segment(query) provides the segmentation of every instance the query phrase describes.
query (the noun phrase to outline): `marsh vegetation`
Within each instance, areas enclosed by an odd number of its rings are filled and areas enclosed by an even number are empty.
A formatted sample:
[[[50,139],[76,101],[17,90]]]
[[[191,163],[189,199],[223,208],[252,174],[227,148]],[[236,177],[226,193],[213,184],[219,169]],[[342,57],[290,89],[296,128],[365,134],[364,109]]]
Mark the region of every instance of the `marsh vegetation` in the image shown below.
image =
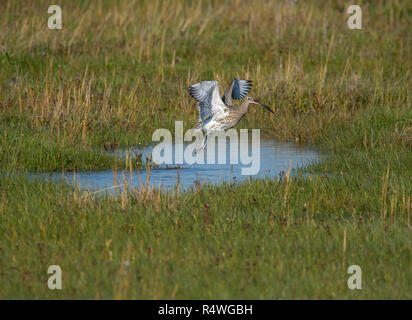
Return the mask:
[[[412,236],[411,232],[412,170],[411,28],[412,8],[410,1],[362,1],[363,30],[347,29],[346,1],[166,1],[100,1],[63,2],[63,30],[48,30],[47,25],[49,1],[7,1],[0,5],[0,298],[231,298],[235,299],[320,298],[412,298]],[[329,152],[327,159],[304,168],[305,175],[286,175],[282,178],[204,187],[183,194],[162,192],[149,188],[124,193],[119,197],[91,197],[67,184],[27,178],[27,172],[39,171],[108,170],[115,168],[115,160],[107,151],[150,143],[152,132],[158,128],[174,129],[174,120],[183,120],[187,129],[196,122],[197,112],[194,102],[187,93],[187,85],[206,79],[215,79],[227,84],[235,77],[254,80],[252,93],[274,109],[276,116],[269,118],[262,108],[254,110],[239,123],[239,128],[261,128],[262,134]],[[63,290],[48,290],[47,285],[47,267],[54,264],[62,266]],[[347,286],[347,267],[354,264],[362,266],[363,290],[349,290]]]

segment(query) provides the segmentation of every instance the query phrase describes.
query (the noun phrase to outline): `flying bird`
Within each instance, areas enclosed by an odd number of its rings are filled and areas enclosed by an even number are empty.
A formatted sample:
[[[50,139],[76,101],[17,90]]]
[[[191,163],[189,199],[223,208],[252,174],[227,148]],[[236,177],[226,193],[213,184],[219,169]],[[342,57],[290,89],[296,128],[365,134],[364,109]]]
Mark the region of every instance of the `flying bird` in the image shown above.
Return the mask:
[[[215,131],[222,130],[226,130],[235,127],[248,111],[250,104],[260,105],[269,111],[274,113],[272,109],[258,101],[247,95],[251,89],[252,81],[248,80],[244,80],[234,79],[225,91],[223,97],[220,96],[219,83],[215,80],[203,81],[199,83],[189,86],[189,94],[197,101],[198,113],[198,118],[195,129],[200,130],[206,133],[206,138],[203,142],[201,149],[205,146],[208,135]],[[232,100],[242,100],[238,107],[235,106]]]

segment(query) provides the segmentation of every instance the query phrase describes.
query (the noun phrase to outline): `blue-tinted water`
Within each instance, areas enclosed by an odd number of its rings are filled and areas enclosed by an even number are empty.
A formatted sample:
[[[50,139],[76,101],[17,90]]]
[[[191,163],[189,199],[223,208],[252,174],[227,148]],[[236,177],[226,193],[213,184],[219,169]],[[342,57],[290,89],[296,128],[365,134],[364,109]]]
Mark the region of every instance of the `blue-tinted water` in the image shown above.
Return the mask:
[[[278,177],[281,172],[287,172],[289,168],[294,169],[318,160],[322,157],[319,153],[306,147],[297,146],[291,143],[283,143],[275,140],[267,139],[261,139],[260,144],[260,170],[257,175],[251,176],[241,174],[241,168],[246,167],[239,159],[239,164],[229,165],[229,144],[227,144],[227,155],[225,164],[197,164],[189,165],[185,163],[178,165],[173,164],[168,166],[164,165],[152,169],[149,176],[150,186],[154,188],[171,189],[175,189],[179,177],[179,185],[181,189],[186,190],[195,185],[197,180],[200,184],[218,184],[224,182],[236,182],[251,178]],[[56,173],[40,173],[33,175],[52,179],[57,181],[63,179],[70,184],[76,183],[82,189],[86,189],[90,191],[103,190],[110,192],[121,189],[124,183],[124,171],[118,169],[117,180],[112,169],[104,171],[92,171]],[[147,169],[133,170],[131,175],[127,174],[129,188],[133,187],[136,188],[145,187],[147,182]],[[142,154],[143,159],[150,156],[153,149],[153,145],[141,148],[132,148],[128,150],[129,154]],[[120,155],[126,153],[126,151],[122,151]],[[249,156],[251,151],[249,145]],[[180,169],[176,169],[179,165]]]

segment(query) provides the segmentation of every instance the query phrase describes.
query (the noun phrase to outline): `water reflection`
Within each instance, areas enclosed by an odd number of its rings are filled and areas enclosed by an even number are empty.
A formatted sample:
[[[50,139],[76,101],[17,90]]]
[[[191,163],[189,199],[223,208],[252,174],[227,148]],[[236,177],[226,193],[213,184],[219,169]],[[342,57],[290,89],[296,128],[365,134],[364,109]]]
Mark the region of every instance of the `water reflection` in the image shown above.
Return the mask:
[[[225,164],[199,164],[163,165],[151,170],[149,177],[149,183],[151,187],[159,188],[159,186],[165,190],[175,188],[179,177],[179,185],[182,190],[186,190],[192,187],[198,182],[200,186],[205,183],[210,184],[218,184],[224,182],[237,182],[247,179],[251,176],[241,175],[241,168],[245,166],[239,161],[239,164],[229,165],[230,153],[229,142],[226,149],[227,155]],[[302,147],[289,143],[284,143],[274,140],[261,138],[260,147],[260,172],[252,178],[278,177],[281,172],[296,168],[301,167],[319,159],[321,156],[317,152],[306,147]],[[107,189],[110,193],[122,188],[125,181],[124,176],[124,171],[117,171],[117,178],[112,170],[104,171],[91,171],[58,173],[39,173],[34,176],[48,177],[54,180],[64,179],[68,184],[73,184],[74,178],[80,187],[91,191],[96,190],[102,190]],[[133,170],[131,175],[128,173],[128,185],[137,188],[146,186],[148,180],[146,168],[139,170]],[[147,146],[142,148],[132,148],[128,150],[129,154],[134,155],[141,154],[143,159],[150,157],[153,146]],[[123,156],[127,151],[122,151]]]

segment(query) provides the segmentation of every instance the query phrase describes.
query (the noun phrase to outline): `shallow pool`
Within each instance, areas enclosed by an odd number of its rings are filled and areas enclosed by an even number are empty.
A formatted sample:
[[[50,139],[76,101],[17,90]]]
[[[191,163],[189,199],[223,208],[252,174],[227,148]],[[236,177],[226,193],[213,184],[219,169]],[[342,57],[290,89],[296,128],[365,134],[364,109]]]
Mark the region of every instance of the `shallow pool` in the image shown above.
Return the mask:
[[[227,154],[225,164],[198,164],[162,165],[151,170],[149,176],[149,186],[156,188],[160,187],[164,190],[175,188],[179,179],[179,189],[186,190],[198,184],[217,184],[225,182],[234,183],[252,178],[279,177],[283,172],[287,172],[289,168],[293,169],[304,166],[314,161],[318,161],[323,156],[309,148],[262,137],[260,143],[260,171],[256,176],[241,175],[241,168],[246,166],[241,163],[230,165],[229,160],[230,149],[228,142],[226,150]],[[125,174],[124,170],[118,170],[117,175],[111,170],[104,171],[90,171],[55,173],[37,173],[32,176],[47,178],[57,181],[63,179],[70,184],[76,183],[81,189],[107,191],[112,193],[123,188],[125,180]],[[136,188],[145,187],[148,181],[146,168],[127,173],[128,186]],[[131,155],[142,154],[142,160],[151,155],[154,146],[147,146],[118,151],[121,159],[127,152]]]

